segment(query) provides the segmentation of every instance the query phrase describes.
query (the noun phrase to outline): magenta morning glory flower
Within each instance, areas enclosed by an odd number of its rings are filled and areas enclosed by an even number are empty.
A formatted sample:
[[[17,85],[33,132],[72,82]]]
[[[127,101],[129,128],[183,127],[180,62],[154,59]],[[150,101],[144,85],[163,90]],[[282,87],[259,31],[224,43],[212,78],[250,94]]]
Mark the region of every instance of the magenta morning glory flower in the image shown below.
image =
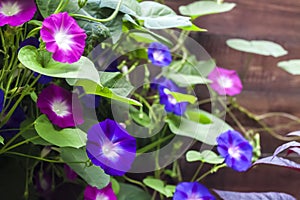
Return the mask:
[[[219,95],[226,95],[233,96],[239,94],[242,90],[243,87],[240,79],[237,73],[233,70],[229,70],[218,67],[214,67],[216,68],[208,75],[208,79],[209,79],[213,81],[211,84],[212,89],[216,91]]]
[[[120,125],[116,121],[109,119],[105,120],[93,126],[88,130],[86,150],[88,156],[94,164],[101,167],[105,172],[107,174],[114,176],[121,176],[130,170],[132,164],[135,158],[136,150],[136,142],[135,138],[128,134],[126,130]]]
[[[47,115],[51,122],[61,128],[74,127],[75,125],[82,124],[84,120],[83,119],[82,108],[78,98],[78,94],[74,94],[58,86],[52,84],[44,89],[42,91],[39,95],[37,101],[37,105],[41,112]]]
[[[150,44],[148,48],[148,57],[152,63],[153,64],[157,66],[163,67],[168,66],[172,61],[172,57],[169,49],[166,45],[156,42],[154,42]]]
[[[42,40],[46,43],[46,48],[48,51],[53,53],[53,59],[59,62],[68,63],[73,63],[79,60],[82,55],[84,51],[85,45],[85,40],[87,36],[84,30],[79,27],[77,23],[67,12],[62,12],[64,13],[53,14],[46,18],[43,22],[42,27],[40,32]]]
[[[71,181],[74,181],[78,176],[76,172],[71,169],[72,168],[68,166],[70,165],[64,164],[64,171],[67,179]]]
[[[4,101],[4,94],[3,90],[0,89],[0,114],[2,112]]]
[[[112,184],[110,182],[105,188],[101,189],[96,188],[89,185],[85,188],[84,195],[84,200],[117,200],[117,198],[112,188]]]
[[[176,189],[173,198],[173,200],[214,200],[216,199],[209,191],[206,187],[201,184],[197,182],[182,182],[176,186]]]
[[[217,142],[218,144],[217,149],[221,156],[225,158],[225,162],[228,166],[237,171],[246,171],[252,164],[252,154],[253,148],[249,142],[249,141],[244,138],[239,132],[233,130],[229,130],[229,131],[223,133],[217,138]]]
[[[0,26],[3,26],[7,24],[11,26],[18,26],[32,19],[36,11],[36,6],[34,0],[1,0],[0,3]]]

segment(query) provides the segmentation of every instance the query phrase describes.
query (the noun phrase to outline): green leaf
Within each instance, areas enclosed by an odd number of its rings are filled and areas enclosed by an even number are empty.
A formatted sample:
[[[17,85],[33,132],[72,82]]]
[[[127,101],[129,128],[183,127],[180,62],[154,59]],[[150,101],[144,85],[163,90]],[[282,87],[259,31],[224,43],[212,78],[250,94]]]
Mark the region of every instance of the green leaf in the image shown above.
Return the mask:
[[[88,80],[78,80],[76,84],[74,85],[78,86],[82,86],[87,94],[92,94],[101,96],[112,99],[129,104],[135,105],[138,106],[142,106],[142,104],[135,100],[118,95],[112,92],[109,88],[100,86],[100,85]]]
[[[278,68],[279,67],[283,69],[291,74],[296,75],[300,75],[300,59],[292,59],[294,60],[282,61],[277,64]]]
[[[27,130],[22,133],[22,136],[24,139],[28,139],[38,136],[38,134],[34,128],[33,127]],[[35,145],[50,146],[51,144],[40,137],[34,140],[31,140],[31,143],[35,144]],[[34,121],[34,119],[26,119],[26,120],[22,122],[20,126],[21,130],[22,130],[27,126],[33,123]]]
[[[214,1],[197,1],[185,6],[180,6],[179,8],[179,12],[183,15],[192,16],[190,17],[196,18],[200,16],[208,15],[213,14],[221,13],[223,12],[227,12],[233,9],[236,5],[235,3],[221,3],[221,4]]]
[[[119,72],[99,72],[100,80],[100,81],[103,86],[108,88],[114,93],[121,96],[127,96],[131,93],[134,88],[129,81],[127,81],[125,77]]]
[[[146,28],[155,29],[161,29],[178,27],[187,26],[191,26],[192,24],[189,17],[179,16],[170,8],[167,6],[156,2],[150,1],[144,1],[140,3],[140,5],[143,9],[141,14],[139,17],[140,20],[144,20],[144,25]]]
[[[164,182],[162,180],[153,178],[152,177],[148,177],[144,179],[143,182],[145,185],[153,189],[166,196],[167,198],[172,197],[175,190],[173,186],[169,185],[165,186]]]
[[[201,153],[197,151],[191,150],[187,152],[186,156],[186,160],[189,162],[201,161],[202,162],[212,164],[220,164],[224,162],[224,158],[221,157],[214,152],[209,150],[205,150],[202,152]]]
[[[191,120],[181,117],[173,115],[169,115],[166,121],[168,124],[171,131],[175,134],[188,137],[193,138],[201,142],[203,142],[207,144],[214,145],[216,144],[216,138],[222,133],[228,130],[232,130],[232,128],[226,123],[220,119],[204,111],[200,110],[193,110],[196,112],[204,114],[209,117],[212,123],[208,124],[201,124]]]
[[[115,194],[118,194],[120,191],[120,184],[119,183],[115,178],[111,177],[110,176],[110,180],[112,184],[112,188]]]
[[[44,51],[38,51],[35,47],[31,46],[25,46],[20,50],[18,54],[18,58],[23,65],[31,70],[47,76],[62,78],[68,78],[87,79],[98,83],[100,82],[98,72],[93,63],[87,58],[82,56],[79,61],[71,64],[66,63],[62,63],[54,61],[51,57],[51,53]]]
[[[77,128],[67,128],[59,130],[55,129],[55,128],[45,115],[42,115],[36,119],[35,124],[35,128],[39,136],[48,142],[54,145],[61,147],[70,147],[79,148],[86,145],[86,142],[87,138],[86,133],[81,130]]]
[[[189,31],[202,32],[206,32],[207,30],[208,29],[204,29],[199,27],[194,24],[193,24],[190,26],[177,27],[183,30]]]
[[[126,14],[133,15],[131,16],[136,16],[141,14],[141,7],[137,1],[135,0],[123,0],[120,9],[120,11]],[[99,7],[101,8],[105,7],[110,8],[115,10],[119,2],[119,0],[101,0],[100,3]]]
[[[226,42],[228,46],[236,50],[244,52],[257,54],[261,55],[268,56],[278,57],[286,55],[288,53],[283,47],[278,44],[271,41],[259,40],[255,40],[249,41],[242,39],[230,39],[226,41]]]
[[[140,110],[139,110],[132,106],[131,107],[130,105],[129,110],[130,115],[135,122],[145,127],[149,127],[151,124],[151,120],[147,114]]]
[[[211,119],[208,117],[203,113],[196,112],[194,111],[188,110],[184,113],[187,115],[187,118],[195,122],[202,124],[208,124],[212,123]]]
[[[0,144],[3,144],[4,146],[4,139],[1,135],[0,137]]]
[[[180,87],[186,87],[198,84],[207,84],[211,83],[211,80],[208,79],[200,76],[190,75],[183,74],[177,73],[170,73],[165,76],[170,79],[174,82]]]
[[[119,194],[117,194],[117,199],[120,200],[150,200],[151,198],[151,196],[143,190],[135,186],[128,184],[120,183],[120,187],[121,186]]]
[[[129,36],[136,40],[138,42],[147,43],[158,42],[156,41],[166,44],[168,46],[173,46],[173,43],[169,40],[166,38],[151,31],[147,29],[142,29],[144,28],[137,30],[139,29],[132,30],[129,32]]]
[[[86,153],[85,148],[76,149],[74,148],[61,148],[61,156],[63,160],[64,161],[81,177],[90,185],[99,189],[106,187],[110,180],[110,176],[104,173],[104,172],[100,167],[93,165],[89,166],[88,167],[87,162],[89,159]]]
[[[196,97],[192,95],[186,94],[175,92],[171,92],[170,90],[166,89],[165,88],[165,93],[167,94],[171,94],[175,99],[178,102],[188,102],[192,104],[193,104],[197,101],[197,97]]]

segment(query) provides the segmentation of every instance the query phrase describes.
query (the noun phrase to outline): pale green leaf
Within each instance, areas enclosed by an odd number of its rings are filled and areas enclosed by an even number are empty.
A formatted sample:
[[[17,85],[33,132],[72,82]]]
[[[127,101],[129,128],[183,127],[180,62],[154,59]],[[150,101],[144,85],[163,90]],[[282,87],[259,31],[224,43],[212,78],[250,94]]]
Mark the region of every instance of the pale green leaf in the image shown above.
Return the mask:
[[[145,185],[153,189],[166,196],[167,198],[172,197],[175,190],[174,191],[174,186],[170,185],[165,186],[164,182],[162,180],[153,178],[152,177],[148,177],[144,179],[143,182]]]
[[[226,41],[226,42],[228,46],[236,50],[244,52],[257,54],[261,55],[268,56],[278,57],[286,55],[288,52],[280,45],[271,41],[259,40],[255,40],[249,41],[242,39],[230,39]]]
[[[278,68],[279,67],[283,69],[291,74],[296,75],[300,75],[300,59],[292,59],[294,60],[282,61],[277,64]]]
[[[76,84],[74,85],[78,86],[82,86],[87,94],[92,94],[101,96],[112,99],[129,104],[140,106],[142,106],[142,104],[137,101],[136,100],[121,96],[116,94],[112,92],[109,88],[100,86],[100,85],[88,80],[78,80]]]
[[[190,16],[194,18],[201,16],[207,15],[220,13],[225,12],[227,12],[233,9],[236,5],[235,3],[218,3],[215,1],[197,1],[188,5],[179,7],[179,10],[182,15],[185,15]]]
[[[138,187],[137,187],[133,185],[122,183],[120,183],[120,191],[117,195],[118,200],[150,200],[151,198],[151,196],[143,190]]]
[[[201,153],[197,151],[191,150],[187,152],[186,156],[186,160],[189,162],[201,161],[202,162],[212,164],[220,164],[224,162],[224,158],[223,158],[219,156],[215,153],[214,152],[209,150],[205,150],[202,152]]]
[[[181,102],[187,102],[193,104],[197,101],[197,97],[196,97],[192,95],[175,92],[172,92],[166,88],[165,87],[164,91],[166,94],[170,94],[174,97],[176,101],[180,103]]]
[[[108,184],[110,180],[110,176],[104,173],[104,172],[99,166],[91,165],[87,165],[87,163],[89,159],[86,153],[86,152],[85,148],[76,149],[74,148],[61,148],[61,156],[63,160],[64,161],[81,177],[86,181],[88,185],[90,185],[99,189],[101,189],[108,185]]]
[[[35,47],[31,46],[25,46],[20,50],[18,54],[18,58],[22,64],[26,67],[31,70],[47,76],[62,78],[66,78],[87,79],[98,83],[100,82],[98,72],[94,65],[92,61],[87,58],[82,56],[79,61],[71,64],[66,63],[62,63],[54,61],[51,57],[51,53],[44,51],[38,51]]]
[[[39,136],[45,140],[46,141],[54,145],[61,147],[70,147],[79,148],[86,145],[87,137],[86,133],[81,130],[77,128],[67,128],[59,130],[56,129],[45,115],[42,115],[36,119],[35,124],[35,128]]]

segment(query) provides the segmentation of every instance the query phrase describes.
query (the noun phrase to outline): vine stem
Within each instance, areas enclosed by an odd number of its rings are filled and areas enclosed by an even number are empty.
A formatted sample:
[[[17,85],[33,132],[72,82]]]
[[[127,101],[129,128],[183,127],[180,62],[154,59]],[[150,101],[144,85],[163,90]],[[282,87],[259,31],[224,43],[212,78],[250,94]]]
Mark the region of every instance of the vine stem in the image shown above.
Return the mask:
[[[25,157],[38,160],[46,162],[55,163],[65,163],[64,161],[54,160],[52,160],[40,157],[29,155],[17,152],[5,152],[5,154],[17,155],[18,156]]]
[[[213,167],[208,171],[201,176],[202,177],[200,177],[195,181],[199,182],[204,178],[209,175],[209,174],[214,173],[220,169],[227,166],[225,163],[224,164],[218,165]]]
[[[89,16],[87,16],[79,14],[69,14],[73,17],[75,17],[85,19],[91,21],[102,23],[103,22],[108,22],[114,19],[117,15],[120,9],[122,2],[122,0],[119,0],[118,4],[117,5],[116,9],[113,13],[112,15],[107,18],[103,19],[99,19]]]
[[[201,163],[198,167],[194,175],[191,180],[191,182],[194,182],[196,179],[198,175],[204,164],[204,162],[201,162]]]
[[[158,145],[172,138],[174,136],[171,134],[154,142],[138,150],[137,153],[140,154],[144,153],[154,148]]]
[[[146,186],[142,183],[136,180],[130,178],[124,175],[123,178],[127,181],[134,184],[141,186],[146,192],[147,190]]]
[[[249,118],[255,121],[266,131],[275,138],[279,140],[286,141],[291,141],[300,140],[300,137],[298,136],[294,137],[290,136],[288,137],[280,135],[274,131],[269,127],[255,115],[251,112],[237,103],[234,99],[231,99],[230,101],[232,106],[237,109],[241,112],[248,116]]]

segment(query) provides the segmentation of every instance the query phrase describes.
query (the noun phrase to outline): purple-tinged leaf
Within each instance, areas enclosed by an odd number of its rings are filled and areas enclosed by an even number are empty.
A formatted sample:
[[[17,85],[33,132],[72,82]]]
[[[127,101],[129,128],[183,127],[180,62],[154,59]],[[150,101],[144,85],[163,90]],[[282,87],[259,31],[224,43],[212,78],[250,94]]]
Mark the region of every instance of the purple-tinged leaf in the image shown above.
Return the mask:
[[[285,150],[290,148],[291,147],[300,147],[300,143],[295,141],[291,141],[291,142],[286,143],[276,148],[275,152],[274,150],[273,156],[277,156],[277,155]]]
[[[300,148],[298,147],[292,147],[294,148],[290,148],[288,154],[293,153],[298,153],[296,154],[300,155]]]
[[[287,134],[289,136],[300,136],[300,131],[296,131],[292,132]]]
[[[285,193],[273,192],[239,192],[225,191],[213,189],[223,200],[240,200],[244,199],[251,200],[276,200],[295,200],[297,199],[290,195]]]
[[[291,168],[298,170],[300,170],[300,164],[294,162],[290,160],[275,156],[268,156],[270,157],[266,157],[258,160],[254,163],[254,165],[259,164],[267,164],[280,166],[284,167]]]

